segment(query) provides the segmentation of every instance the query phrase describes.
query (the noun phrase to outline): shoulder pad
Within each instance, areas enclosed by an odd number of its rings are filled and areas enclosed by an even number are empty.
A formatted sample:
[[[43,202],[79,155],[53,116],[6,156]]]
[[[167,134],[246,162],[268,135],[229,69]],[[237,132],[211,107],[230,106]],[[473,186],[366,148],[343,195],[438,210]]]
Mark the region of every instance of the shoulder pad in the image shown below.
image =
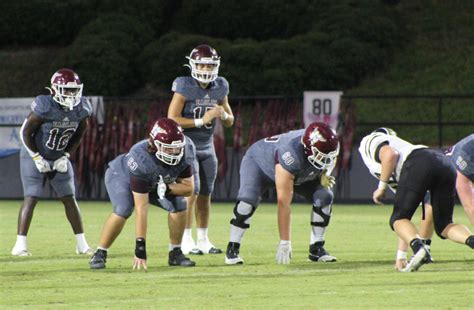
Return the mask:
[[[42,96],[37,96],[33,102],[32,101],[31,108],[32,112],[41,118],[46,118],[46,116],[51,107],[51,96],[50,96],[40,95]]]

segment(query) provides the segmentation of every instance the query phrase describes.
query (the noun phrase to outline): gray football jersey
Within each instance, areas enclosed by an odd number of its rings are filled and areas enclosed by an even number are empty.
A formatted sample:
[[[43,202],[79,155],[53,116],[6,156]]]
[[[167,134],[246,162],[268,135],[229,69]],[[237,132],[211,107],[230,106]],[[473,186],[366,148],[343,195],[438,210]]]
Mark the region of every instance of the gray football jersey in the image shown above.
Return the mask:
[[[474,134],[471,134],[460,141],[455,145],[452,148],[446,155],[447,155],[455,166],[458,171],[474,182]]]
[[[178,177],[187,169],[192,166],[195,155],[194,145],[186,139],[185,152],[184,156],[178,164],[174,166],[168,165],[159,160],[154,153],[148,153],[148,140],[146,139],[134,144],[128,153],[120,155],[110,162],[109,166],[117,172],[126,175],[133,175],[149,182],[150,187],[150,191],[156,189],[157,183],[160,179],[161,175],[165,183],[169,184],[175,182]],[[129,183],[131,181],[127,178]]]
[[[301,138],[305,130],[301,129],[263,139],[256,142],[248,149],[247,154],[253,158],[266,176],[275,182],[275,165],[278,163],[286,170],[295,176],[294,184],[299,185],[306,182],[314,180],[320,177],[322,170],[313,166],[308,160],[301,142]]]
[[[176,78],[172,85],[172,91],[180,94],[186,97],[185,105],[182,112],[182,117],[193,119],[198,119],[203,117],[207,110],[217,105],[221,105],[223,100],[229,93],[229,85],[226,79],[222,77],[218,77],[215,81],[211,82],[208,88],[203,89],[195,79],[190,76]],[[204,149],[213,143],[212,135],[213,135],[215,124],[215,119],[210,124],[206,124],[200,128],[185,128],[184,133],[192,139],[197,149]]]
[[[53,100],[51,95],[42,95],[35,98],[31,105],[31,109],[33,113],[44,121],[34,138],[35,144],[40,154],[45,158],[50,160],[54,160],[62,156],[68,144],[70,139],[76,131],[80,122],[85,118],[89,117],[92,113],[92,108],[90,103],[86,98],[82,97],[80,103],[71,110],[65,111],[59,104]]]

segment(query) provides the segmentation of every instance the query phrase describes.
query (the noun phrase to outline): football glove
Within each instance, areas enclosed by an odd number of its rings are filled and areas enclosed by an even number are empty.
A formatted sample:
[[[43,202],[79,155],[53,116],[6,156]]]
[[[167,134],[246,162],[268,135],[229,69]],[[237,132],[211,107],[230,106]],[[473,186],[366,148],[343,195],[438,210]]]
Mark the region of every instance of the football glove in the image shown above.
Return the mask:
[[[157,194],[159,198],[160,199],[164,199],[166,195],[168,187],[166,183],[164,181],[162,176],[160,174],[160,178],[157,185]]]
[[[289,264],[290,262],[292,251],[291,245],[291,241],[287,240],[280,240],[280,242],[277,249],[276,256],[276,262],[279,264]]]
[[[321,185],[326,188],[329,189],[330,189],[335,185],[336,181],[335,182],[335,177],[328,175],[327,176],[324,172],[321,176]]]
[[[53,166],[53,170],[55,170],[61,173],[63,173],[67,172],[68,166],[68,157],[69,157],[66,152],[65,155],[61,156],[61,157],[54,161]]]
[[[44,173],[52,171],[51,170],[51,168],[48,162],[37,152],[38,153],[33,154],[32,158],[34,162],[36,167],[40,173]]]

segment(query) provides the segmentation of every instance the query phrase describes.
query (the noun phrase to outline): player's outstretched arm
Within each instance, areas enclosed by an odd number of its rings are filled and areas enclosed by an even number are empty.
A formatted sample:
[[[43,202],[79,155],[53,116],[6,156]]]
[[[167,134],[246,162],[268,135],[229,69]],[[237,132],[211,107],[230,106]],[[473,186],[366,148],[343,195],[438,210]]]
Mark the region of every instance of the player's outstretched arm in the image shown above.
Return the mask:
[[[384,145],[380,150],[378,156],[380,160],[381,164],[381,170],[380,181],[378,187],[373,194],[373,201],[378,204],[382,204],[381,200],[384,196],[391,176],[395,170],[399,157],[399,153],[394,149],[388,145]]]
[[[275,181],[277,194],[278,208],[278,223],[280,238],[280,242],[277,248],[276,259],[277,263],[282,264],[289,264],[291,256],[291,203],[293,195],[294,176],[279,164],[275,165]]]
[[[175,183],[168,184],[169,189],[170,191],[169,193],[173,195],[186,197],[191,196],[194,190],[194,179],[192,175],[191,177],[185,178],[178,178]]]
[[[140,269],[142,266],[146,271],[147,267],[146,243],[147,225],[147,219],[149,203],[149,198],[148,193],[142,193],[132,192],[136,211],[136,227],[135,225],[136,242],[135,253],[133,263],[133,269]]]
[[[473,182],[468,178],[457,170],[456,188],[459,198],[463,206],[465,212],[471,223],[474,225],[474,191]]]
[[[34,139],[35,134],[37,133],[41,125],[43,124],[44,120],[40,118],[31,112],[26,119],[23,124],[21,128],[20,137],[21,141],[27,150],[30,155],[31,156],[39,151],[38,150],[35,144]]]

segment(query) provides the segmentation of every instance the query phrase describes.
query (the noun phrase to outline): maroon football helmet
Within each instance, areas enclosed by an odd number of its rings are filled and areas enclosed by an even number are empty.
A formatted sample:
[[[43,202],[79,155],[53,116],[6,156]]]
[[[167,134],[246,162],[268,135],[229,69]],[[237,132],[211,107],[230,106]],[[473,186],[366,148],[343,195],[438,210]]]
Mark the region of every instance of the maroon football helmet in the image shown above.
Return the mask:
[[[304,151],[307,156],[310,163],[315,167],[319,169],[326,169],[335,164],[336,159],[339,152],[339,142],[335,131],[331,127],[324,123],[318,122],[310,124],[306,129],[302,137],[301,141],[304,147]]]
[[[161,118],[156,121],[149,134],[152,141],[156,149],[156,157],[161,161],[169,165],[177,165],[180,161],[184,154],[185,139],[181,128],[174,120],[167,118]]]
[[[191,69],[191,74],[193,78],[202,83],[209,83],[213,81],[217,78],[220,64],[220,58],[217,53],[215,49],[208,45],[203,44],[196,47],[191,51],[190,55],[186,57],[189,61],[189,65],[185,65]],[[204,70],[199,70],[197,67],[198,64],[203,64],[212,65],[212,71]]]
[[[51,79],[51,89],[54,100],[67,109],[72,110],[74,106],[77,106],[80,102],[82,96],[83,84],[80,80],[78,75],[70,69],[60,69],[54,73]]]

